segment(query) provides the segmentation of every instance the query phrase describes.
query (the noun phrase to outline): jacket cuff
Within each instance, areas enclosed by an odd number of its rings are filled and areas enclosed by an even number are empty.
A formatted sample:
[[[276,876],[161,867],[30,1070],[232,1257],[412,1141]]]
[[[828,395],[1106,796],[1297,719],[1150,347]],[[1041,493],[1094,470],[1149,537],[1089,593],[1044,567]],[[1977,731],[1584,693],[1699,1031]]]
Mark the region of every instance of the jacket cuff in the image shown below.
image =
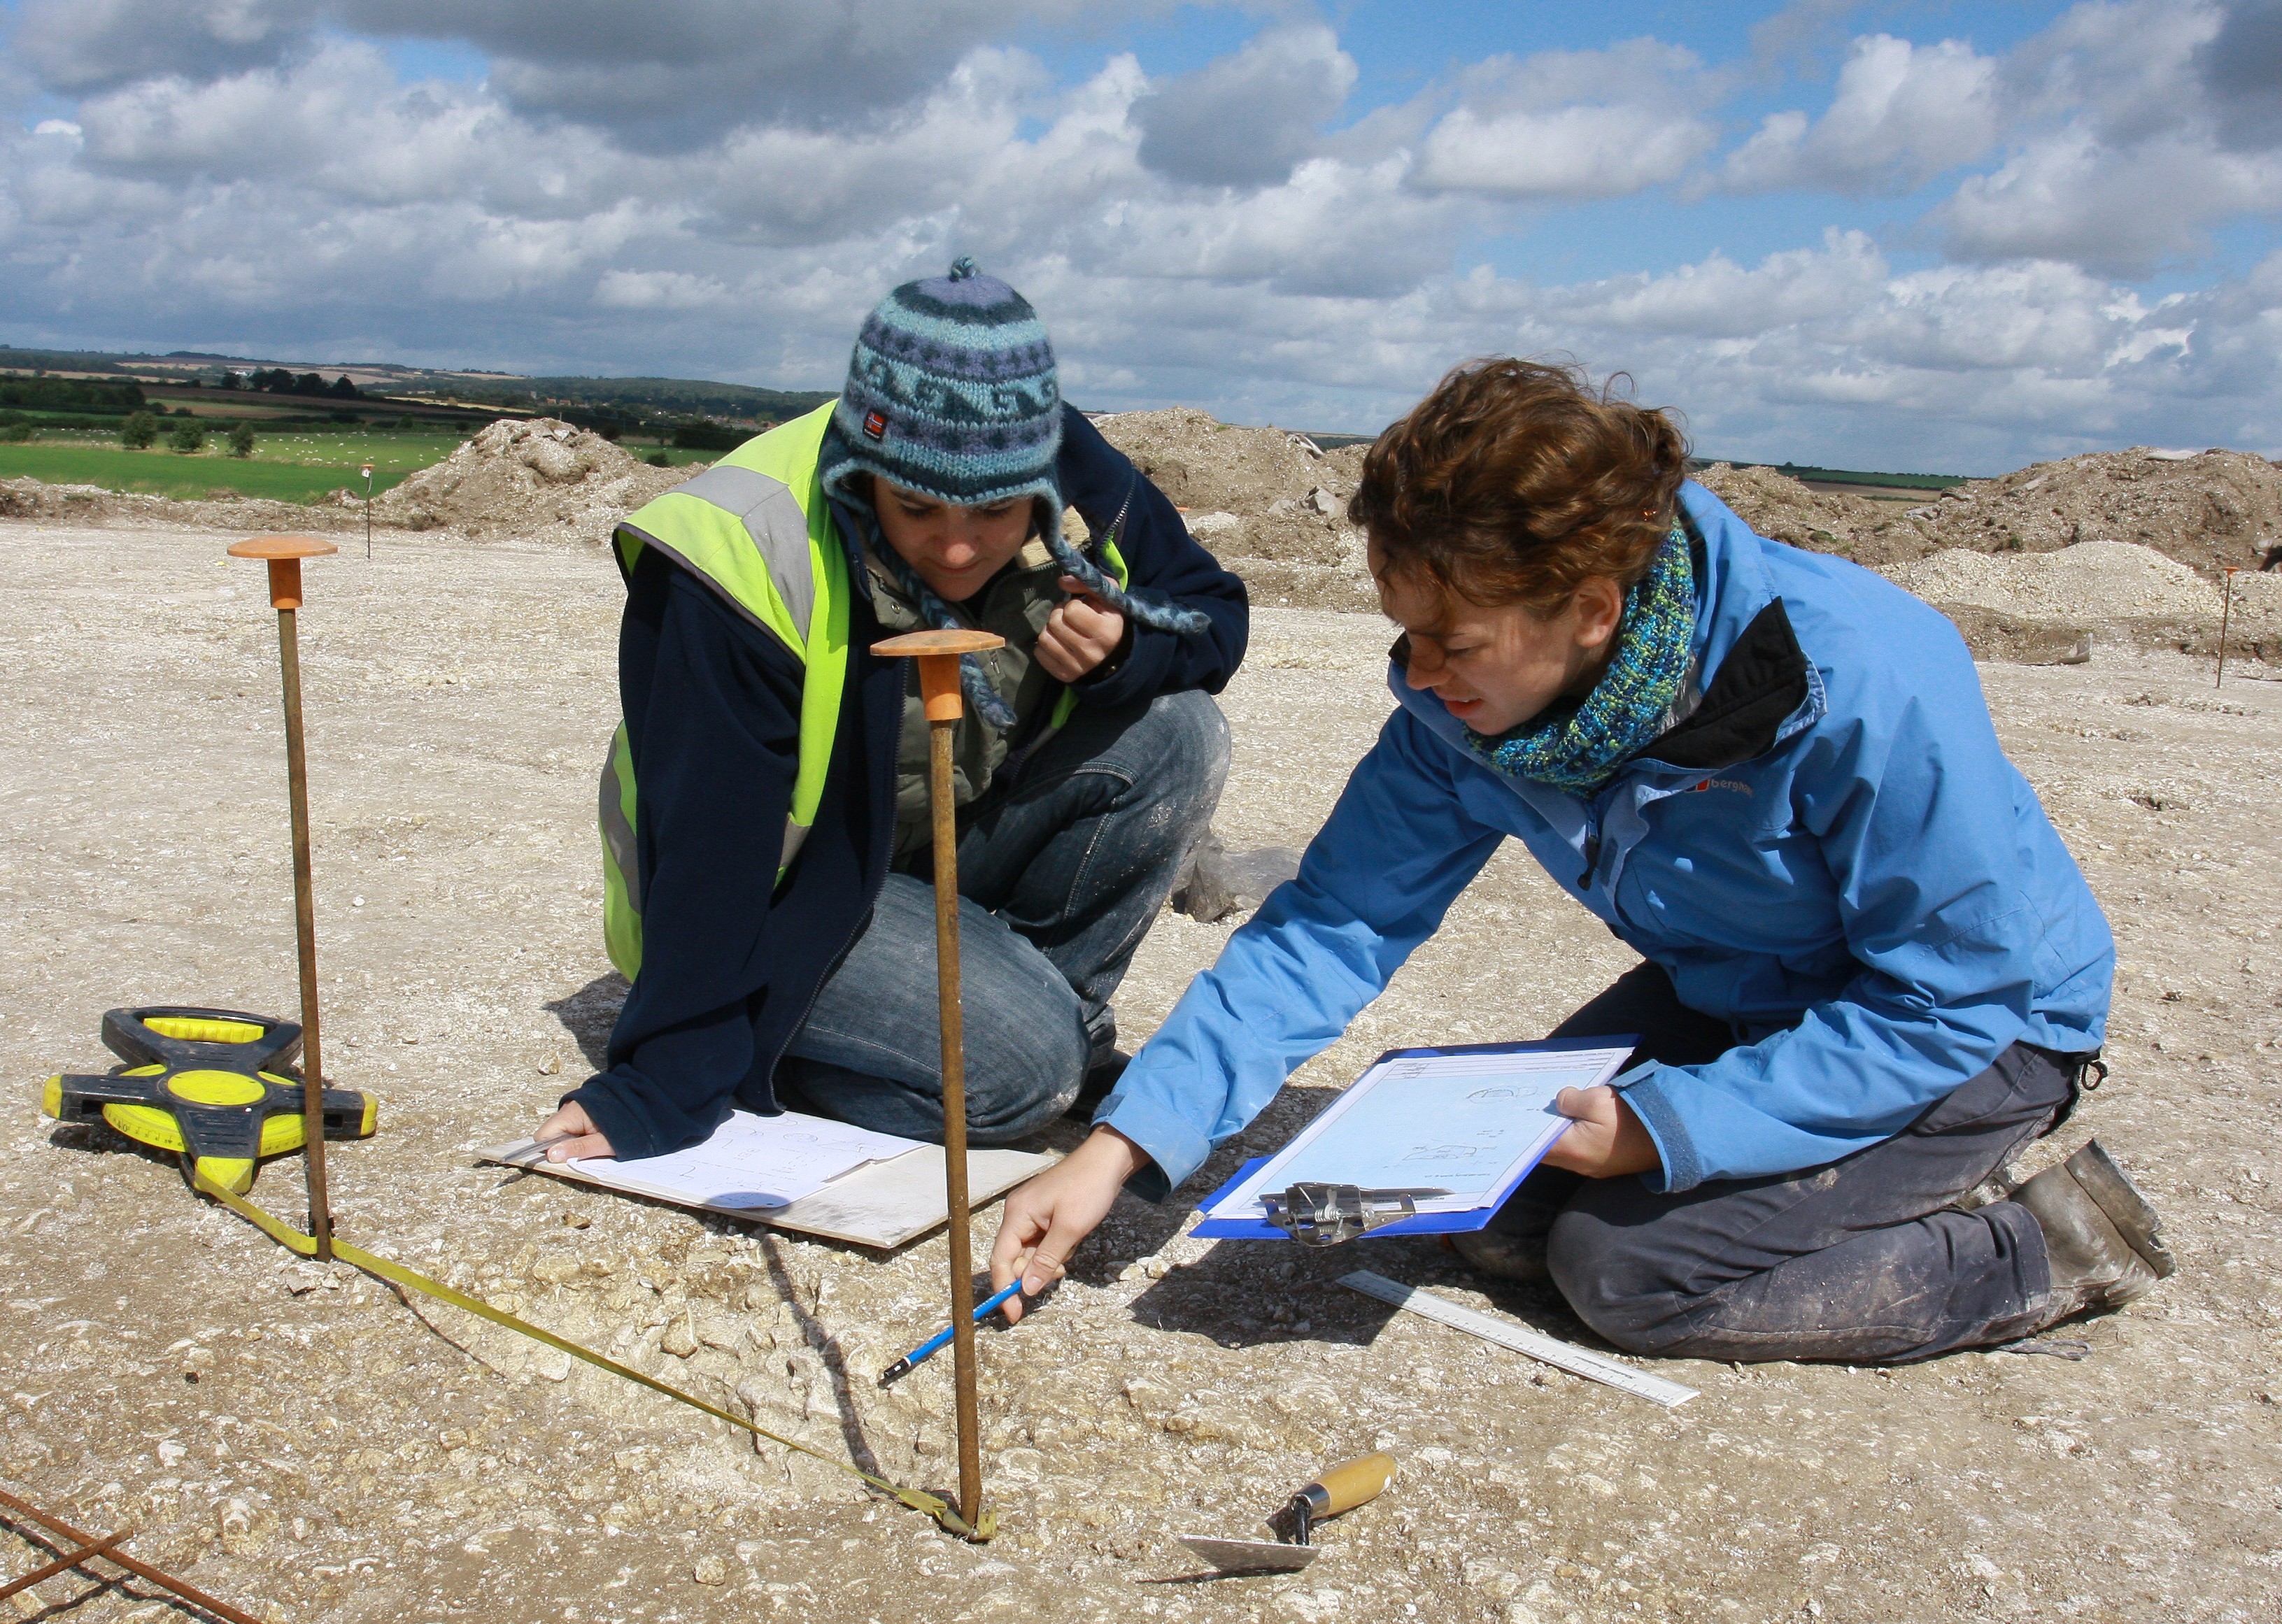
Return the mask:
[[[1153,630],[1129,619],[1129,643],[1125,645],[1116,669],[1105,675],[1091,672],[1071,686],[1084,704],[1108,708],[1158,696],[1170,671],[1177,634]]]
[[[1117,646],[1101,664],[1077,677],[1073,685],[1082,690],[1090,690],[1113,681],[1123,669],[1129,660],[1137,640],[1137,623],[1128,617]]]
[[[629,1161],[665,1154],[674,1148],[662,1143],[650,1114],[625,1097],[628,1092],[623,1080],[609,1073],[599,1074],[562,1097],[559,1106],[575,1102],[584,1108],[595,1130],[609,1140],[617,1160]]]
[[[1162,1103],[1113,1092],[1095,1112],[1094,1125],[1108,1125],[1137,1144],[1152,1160],[1128,1180],[1127,1189],[1154,1203],[1163,1203],[1173,1190],[1199,1169],[1210,1156],[1211,1144],[1174,1110]]]
[[[1659,1155],[1661,1167],[1639,1175],[1649,1190],[1677,1194],[1694,1188],[1703,1180],[1703,1165],[1693,1140],[1675,1107],[1662,1087],[1663,1065],[1652,1062],[1615,1079],[1611,1084],[1649,1133]]]

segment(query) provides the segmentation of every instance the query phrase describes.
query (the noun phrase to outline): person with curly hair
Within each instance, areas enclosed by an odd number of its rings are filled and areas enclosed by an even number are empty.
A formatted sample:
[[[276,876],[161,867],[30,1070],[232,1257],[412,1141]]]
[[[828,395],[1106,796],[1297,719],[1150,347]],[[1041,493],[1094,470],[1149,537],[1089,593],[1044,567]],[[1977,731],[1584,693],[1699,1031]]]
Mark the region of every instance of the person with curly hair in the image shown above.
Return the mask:
[[[1760,537],[1687,473],[1687,444],[1671,418],[1592,389],[1576,370],[1502,358],[1461,367],[1373,446],[1351,507],[1386,612],[1401,628],[1388,677],[1397,705],[1301,863],[1189,989],[1100,1107],[1091,1138],[1009,1198],[992,1278],[1044,1289],[1126,1184],[1158,1199],[1194,1173],[1376,996],[1505,839],[1519,839],[1558,885],[1642,959],[1551,1034],[1632,1037],[1637,1047],[1612,1084],[1559,1096],[1569,1127],[1485,1230],[1454,1242],[1486,1274],[1551,1283],[1594,1330],[1632,1352],[1736,1360],[1905,1361],[2019,1338],[2078,1311],[2125,1303],[2174,1270],[2154,1211],[2097,1141],[2014,1189],[2002,1172],[2022,1147],[2067,1117],[2102,1042],[2115,955],[2107,921],[2030,785],[2003,754],[1964,643],[1942,615],[1864,568]]]

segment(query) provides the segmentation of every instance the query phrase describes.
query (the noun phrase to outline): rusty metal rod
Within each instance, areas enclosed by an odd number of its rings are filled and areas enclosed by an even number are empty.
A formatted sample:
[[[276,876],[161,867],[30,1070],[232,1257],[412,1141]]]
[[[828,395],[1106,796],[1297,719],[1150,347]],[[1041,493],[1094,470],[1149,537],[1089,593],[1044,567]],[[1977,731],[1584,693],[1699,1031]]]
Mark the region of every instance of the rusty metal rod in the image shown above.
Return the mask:
[[[230,1624],[262,1624],[261,1620],[157,1568],[113,1550],[102,1552],[103,1558],[133,1574],[164,1588]],[[25,1519],[40,1524],[53,1532],[84,1545],[93,1543],[94,1537],[4,1490],[0,1490],[0,1506]]]
[[[113,1548],[131,1536],[133,1529],[121,1529],[73,1551],[66,1553],[39,1568],[0,1587],[1,1600],[80,1566],[96,1557],[105,1555]],[[103,1582],[98,1577],[90,1574],[89,1578]]]
[[[2216,679],[2214,687],[2223,687],[2229,622],[2232,593],[2232,584],[2236,569],[2229,567],[2224,570],[2222,578],[2223,592],[2222,627],[2218,647]]]
[[[324,1154],[323,1079],[321,1049],[313,881],[296,607],[279,607],[278,615],[286,742],[303,1046],[305,1162],[307,1183],[310,1233],[316,1243],[315,1260],[328,1263],[333,1257]],[[289,561],[298,578],[299,561]]]
[[[271,606],[277,611],[295,893],[297,944],[303,1032],[304,1151],[309,1203],[309,1232],[315,1241],[314,1258],[323,1263],[333,1258],[323,1138],[323,1090],[307,781],[297,615],[304,598],[300,561],[337,553],[335,544],[314,537],[264,536],[235,542],[227,550],[230,556],[265,561]]]
[[[933,826],[935,912],[950,1275],[959,1479],[959,1510],[971,1527],[980,1527],[982,1490],[974,1307],[960,973],[956,814],[952,780],[953,719],[930,721],[930,795]]]
[[[929,792],[932,823],[950,1280],[959,1478],[959,1510],[974,1539],[988,1538],[992,1520],[983,1512],[975,1343],[960,979],[956,809],[952,770],[954,733],[965,710],[960,676],[962,655],[997,649],[1005,641],[996,634],[964,628],[908,633],[873,646],[873,653],[886,658],[915,658],[924,712],[930,729]]]

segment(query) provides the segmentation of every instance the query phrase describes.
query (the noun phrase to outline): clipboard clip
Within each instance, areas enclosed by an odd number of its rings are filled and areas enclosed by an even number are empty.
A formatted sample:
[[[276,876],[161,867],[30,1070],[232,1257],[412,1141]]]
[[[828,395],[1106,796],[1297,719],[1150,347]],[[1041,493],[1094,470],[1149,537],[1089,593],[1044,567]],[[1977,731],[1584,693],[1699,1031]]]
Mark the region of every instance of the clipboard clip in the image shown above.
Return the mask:
[[[1294,1184],[1280,1194],[1268,1193],[1259,1197],[1269,1222],[1281,1228],[1302,1245],[1326,1247],[1357,1238],[1371,1230],[1417,1214],[1417,1200],[1448,1195],[1444,1188],[1363,1189],[1356,1186],[1305,1182]]]

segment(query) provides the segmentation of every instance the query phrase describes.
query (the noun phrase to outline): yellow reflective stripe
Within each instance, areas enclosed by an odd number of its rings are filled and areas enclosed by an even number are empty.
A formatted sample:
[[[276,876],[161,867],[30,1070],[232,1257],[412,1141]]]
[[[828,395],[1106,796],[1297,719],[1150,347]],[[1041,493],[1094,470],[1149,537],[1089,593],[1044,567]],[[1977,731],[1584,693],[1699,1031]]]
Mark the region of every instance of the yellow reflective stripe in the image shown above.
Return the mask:
[[[630,568],[643,543],[657,546],[700,577],[710,583],[737,608],[779,639],[796,658],[805,658],[805,629],[796,623],[742,516],[679,489],[664,493],[623,522],[614,536]]]
[[[846,576],[845,560],[827,522],[820,534],[812,518],[810,533],[811,562],[816,593],[808,633],[808,657],[803,683],[798,766],[790,808],[790,820],[803,830],[813,824],[822,796],[838,725],[849,663],[851,584]],[[799,843],[788,834],[783,861],[788,864]]]

